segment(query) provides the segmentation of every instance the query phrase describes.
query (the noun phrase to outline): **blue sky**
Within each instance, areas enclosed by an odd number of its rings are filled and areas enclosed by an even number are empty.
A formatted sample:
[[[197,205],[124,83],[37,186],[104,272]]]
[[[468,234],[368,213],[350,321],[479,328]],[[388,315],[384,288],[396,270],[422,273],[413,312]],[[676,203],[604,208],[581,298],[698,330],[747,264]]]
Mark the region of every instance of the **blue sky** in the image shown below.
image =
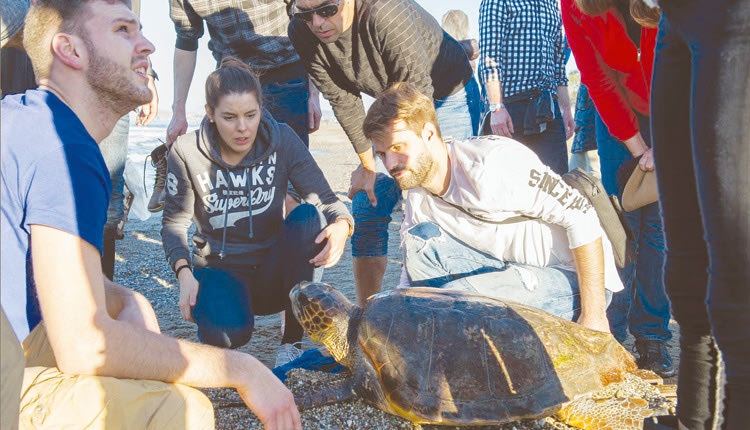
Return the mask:
[[[165,118],[165,114],[170,111],[173,98],[173,62],[175,35],[173,24],[169,17],[169,0],[143,0],[141,6],[141,19],[144,34],[156,47],[156,52],[151,57],[153,65],[159,76],[157,84],[160,100],[160,117]],[[207,31],[200,41],[197,64],[188,98],[187,107],[188,113],[200,115],[204,112],[204,92],[203,87],[207,76],[215,67],[215,62],[208,49],[207,45],[209,38]],[[456,1],[440,0],[418,0],[417,2],[440,21],[443,14],[449,10],[459,8]],[[474,38],[478,38],[478,11],[481,0],[462,0],[459,7],[469,16],[470,24],[469,34]],[[324,111],[331,109],[322,99]]]

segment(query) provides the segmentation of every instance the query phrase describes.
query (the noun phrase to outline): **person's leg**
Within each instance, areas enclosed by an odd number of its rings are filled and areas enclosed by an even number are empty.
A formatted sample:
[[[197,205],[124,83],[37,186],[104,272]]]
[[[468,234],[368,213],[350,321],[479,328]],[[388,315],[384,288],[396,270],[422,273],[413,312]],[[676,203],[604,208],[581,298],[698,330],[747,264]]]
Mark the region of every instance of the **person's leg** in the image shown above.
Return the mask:
[[[455,140],[464,140],[475,135],[478,127],[480,111],[479,91],[476,82],[472,79],[464,88],[449,96],[442,99],[435,100],[434,103],[441,135],[444,139],[451,138]]]
[[[522,143],[534,151],[543,163],[548,166],[557,174],[562,175],[568,171],[568,153],[565,134],[565,128],[557,101],[554,101],[553,108],[557,113],[556,117],[546,124],[546,128],[542,133],[523,135],[523,126],[527,108],[529,101],[520,101],[506,105],[514,127],[513,139]]]
[[[690,127],[695,175],[704,235],[708,250],[708,311],[713,335],[724,360],[726,371],[724,429],[735,430],[747,428],[750,416],[750,287],[750,206],[748,164],[750,160],[750,129],[747,124],[750,107],[750,76],[746,70],[750,59],[750,2],[743,0],[708,1],[700,0],[685,5],[680,2],[668,2],[664,13],[674,24],[690,48],[692,64]]]
[[[108,377],[64,374],[60,372],[49,342],[45,326],[41,322],[22,343],[26,358],[20,402],[20,414],[17,419],[21,429],[56,428],[118,429],[123,428],[154,429],[213,429],[213,407],[207,397],[197,390],[180,384],[169,384],[162,382]]]
[[[673,316],[680,326],[680,354],[677,415],[682,423],[692,430],[712,429],[716,418],[718,365],[718,352],[714,347],[705,301],[706,296],[708,257],[705,245],[690,145],[691,62],[689,49],[665,14],[661,20],[656,50],[651,103],[651,129],[664,230],[667,251],[664,269],[665,287],[672,305]]]
[[[285,219],[276,241],[260,265],[256,276],[250,286],[250,292],[253,312],[258,315],[266,315],[285,310],[285,328],[282,339],[282,344],[299,342],[305,333],[292,313],[289,292],[298,283],[304,281],[320,281],[323,274],[323,267],[315,267],[309,261],[325,247],[325,241],[319,244],[313,242],[325,226],[325,220],[319,210],[311,204],[302,204],[293,210]]]
[[[24,371],[24,378],[19,419],[20,429],[54,428],[59,429],[119,429],[132,428],[158,430],[167,429],[214,429],[213,407],[209,399],[199,390],[184,385],[148,380],[120,379],[109,377],[64,374],[55,367],[27,367]]]
[[[379,172],[376,177],[375,194],[377,198],[377,206],[373,207],[364,191],[357,193],[352,200],[352,212],[355,222],[353,234],[351,238],[352,252],[356,293],[359,305],[364,305],[364,301],[371,295],[378,293],[381,289],[383,275],[385,271],[388,246],[388,227],[391,220],[391,214],[395,206],[401,200],[401,190],[392,178]]]
[[[114,272],[115,246],[117,227],[124,216],[124,179],[123,175],[126,161],[129,131],[129,114],[127,114],[118,121],[110,134],[101,142],[99,146],[111,177],[112,189],[104,232],[102,263],[103,272],[109,279],[113,279]]]
[[[574,320],[580,312],[580,300],[577,283],[576,274],[554,268],[542,268],[514,263],[503,262],[470,247],[447,233],[434,223],[420,223],[408,230],[404,236],[405,266],[412,286],[423,286],[476,292],[487,296],[514,301],[536,307],[566,319]]]
[[[264,99],[264,106],[278,122],[282,122],[288,124],[300,138],[306,146],[309,146],[308,107],[308,100],[309,96],[308,81],[305,76],[301,76],[288,81],[263,83],[262,88]]]
[[[195,307],[193,309],[193,317],[198,327],[198,337],[201,342],[212,345],[227,348],[236,348],[248,342],[252,334],[254,326],[253,304],[250,299],[247,287],[252,275],[247,271],[224,269],[208,267],[195,270],[195,277],[199,284],[199,289]]]

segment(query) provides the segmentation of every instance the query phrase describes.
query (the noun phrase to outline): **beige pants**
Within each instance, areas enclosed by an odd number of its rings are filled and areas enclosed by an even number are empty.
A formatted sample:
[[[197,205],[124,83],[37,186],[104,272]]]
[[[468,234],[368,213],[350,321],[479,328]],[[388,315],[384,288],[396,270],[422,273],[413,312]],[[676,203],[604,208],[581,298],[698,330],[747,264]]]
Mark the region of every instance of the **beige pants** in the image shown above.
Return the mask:
[[[20,429],[195,429],[214,429],[214,418],[212,405],[205,395],[196,389],[178,384],[169,384],[158,381],[122,379],[98,376],[78,376],[63,374],[57,368],[43,324],[39,324],[23,343],[26,359],[21,396],[19,423]]]

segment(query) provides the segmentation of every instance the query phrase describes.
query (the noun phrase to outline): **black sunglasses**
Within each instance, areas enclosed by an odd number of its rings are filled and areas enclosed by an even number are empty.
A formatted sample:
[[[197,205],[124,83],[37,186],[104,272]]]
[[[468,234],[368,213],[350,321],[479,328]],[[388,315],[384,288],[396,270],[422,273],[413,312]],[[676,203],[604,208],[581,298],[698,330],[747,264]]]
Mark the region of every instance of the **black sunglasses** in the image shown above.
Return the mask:
[[[335,3],[330,3],[320,6],[316,8],[304,10],[299,8],[295,4],[293,16],[302,20],[306,22],[311,22],[313,18],[313,14],[316,14],[322,18],[328,18],[333,16],[337,14],[339,10],[339,6],[342,0],[339,0]]]

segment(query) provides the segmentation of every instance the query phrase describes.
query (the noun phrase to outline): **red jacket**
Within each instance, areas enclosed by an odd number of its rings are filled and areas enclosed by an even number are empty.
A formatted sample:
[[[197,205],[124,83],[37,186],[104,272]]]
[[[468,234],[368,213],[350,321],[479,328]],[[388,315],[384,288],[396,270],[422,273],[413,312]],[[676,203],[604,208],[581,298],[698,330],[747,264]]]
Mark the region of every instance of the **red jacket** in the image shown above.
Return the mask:
[[[649,100],[657,28],[645,28],[641,29],[641,52],[639,60],[638,49],[628,36],[623,17],[615,7],[602,15],[592,16],[583,14],[573,0],[561,0],[561,10],[566,36],[581,75],[581,82],[586,85],[599,114],[613,136],[620,140],[625,140],[634,136],[639,130],[637,121],[634,111],[649,116]]]

